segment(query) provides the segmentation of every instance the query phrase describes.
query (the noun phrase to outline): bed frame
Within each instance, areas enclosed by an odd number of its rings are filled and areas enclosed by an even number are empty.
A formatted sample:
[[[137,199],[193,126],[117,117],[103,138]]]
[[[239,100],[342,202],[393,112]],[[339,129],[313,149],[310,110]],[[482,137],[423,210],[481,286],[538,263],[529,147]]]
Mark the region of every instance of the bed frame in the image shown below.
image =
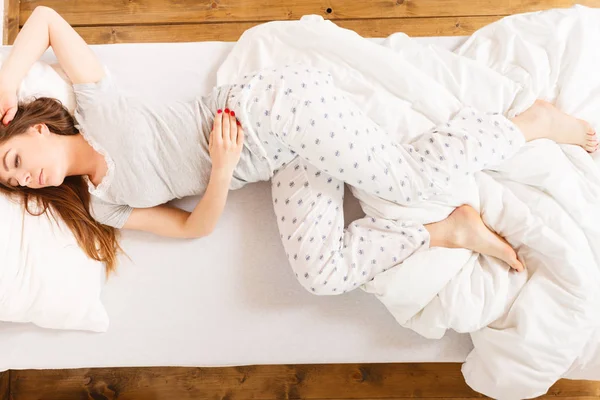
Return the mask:
[[[412,36],[436,36],[467,35],[485,25],[511,14],[581,4],[600,8],[600,0],[470,0],[157,0],[4,0],[4,21],[3,44],[12,44],[20,28],[37,5],[53,7],[69,21],[89,44],[139,42],[235,41],[246,29],[266,21],[296,19],[305,14],[319,14],[345,28],[353,29],[365,37],[383,37],[400,30]],[[181,400],[206,398],[233,399],[338,399],[479,398],[484,397],[469,389],[462,378],[459,364],[352,364],[251,366],[226,368],[114,368],[59,370],[13,370],[0,374],[0,400],[105,399]],[[546,398],[589,400],[600,398],[600,382],[583,382],[562,380],[552,388]]]
[[[5,27],[4,44],[12,44],[20,28],[37,5],[49,6],[59,11],[89,44],[110,43],[140,42],[235,41],[246,29],[266,21],[296,19],[306,14],[318,14],[334,21],[342,27],[351,29],[366,37],[384,37],[401,30],[412,36],[441,36],[468,35],[481,27],[510,14],[560,7],[568,7],[577,3],[590,6],[600,6],[599,0],[406,0],[150,0],[5,0]]]

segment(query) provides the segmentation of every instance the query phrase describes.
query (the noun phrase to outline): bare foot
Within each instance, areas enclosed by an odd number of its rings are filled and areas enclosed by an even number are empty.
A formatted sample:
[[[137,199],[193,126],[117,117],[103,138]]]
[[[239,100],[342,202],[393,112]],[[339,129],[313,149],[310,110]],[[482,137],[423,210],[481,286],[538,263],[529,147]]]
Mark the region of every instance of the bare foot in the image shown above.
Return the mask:
[[[483,222],[479,213],[474,209],[467,205],[459,207],[446,219],[437,223],[425,225],[430,234],[431,247],[464,248],[483,254],[492,256],[500,259],[507,263],[510,267],[520,272],[524,270],[524,266],[517,258],[516,252],[505,240],[495,233],[490,230]]]
[[[578,119],[563,112],[550,103],[542,100],[537,100],[534,105],[521,114],[514,118],[512,121],[520,127],[528,141],[536,139],[545,138],[550,139],[558,143],[578,145],[591,153],[595,152],[598,148],[599,142],[596,133],[589,123],[583,120]]]

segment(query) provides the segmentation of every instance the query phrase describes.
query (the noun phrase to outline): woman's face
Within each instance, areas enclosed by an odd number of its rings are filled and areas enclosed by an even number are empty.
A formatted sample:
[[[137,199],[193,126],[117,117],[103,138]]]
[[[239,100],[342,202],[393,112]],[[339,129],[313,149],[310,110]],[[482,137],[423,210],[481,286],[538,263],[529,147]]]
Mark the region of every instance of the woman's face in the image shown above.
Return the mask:
[[[0,145],[0,181],[9,186],[23,186],[35,189],[51,186],[59,186],[63,183],[67,169],[65,153],[61,141],[57,140],[59,136],[50,132],[45,124],[38,124],[29,128],[27,132],[12,137]]]

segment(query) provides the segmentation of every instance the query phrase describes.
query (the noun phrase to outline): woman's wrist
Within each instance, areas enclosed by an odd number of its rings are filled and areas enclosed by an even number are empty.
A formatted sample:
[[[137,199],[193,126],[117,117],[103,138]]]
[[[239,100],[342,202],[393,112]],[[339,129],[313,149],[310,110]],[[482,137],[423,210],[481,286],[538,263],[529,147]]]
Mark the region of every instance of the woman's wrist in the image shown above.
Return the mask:
[[[231,181],[233,173],[234,172],[230,169],[226,168],[213,168],[211,171],[211,180],[225,181],[227,182]]]
[[[1,92],[10,93],[14,93],[16,96],[19,86],[20,86],[20,82],[16,82],[16,79],[12,79],[6,75],[7,74],[0,70],[0,90]]]

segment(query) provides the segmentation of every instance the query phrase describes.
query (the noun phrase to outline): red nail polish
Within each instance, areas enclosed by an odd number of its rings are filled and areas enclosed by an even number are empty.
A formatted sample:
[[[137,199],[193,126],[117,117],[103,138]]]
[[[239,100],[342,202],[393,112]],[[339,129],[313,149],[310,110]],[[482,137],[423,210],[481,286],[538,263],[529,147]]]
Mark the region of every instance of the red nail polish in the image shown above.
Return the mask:
[[[233,111],[231,111],[230,114],[231,116],[235,116],[235,112]]]
[[[229,113],[230,111],[227,107],[225,110],[225,113]]]
[[[236,121],[238,126],[241,126],[241,123],[238,121]]]
[[[218,114],[222,113],[222,111],[220,108],[217,112]]]

